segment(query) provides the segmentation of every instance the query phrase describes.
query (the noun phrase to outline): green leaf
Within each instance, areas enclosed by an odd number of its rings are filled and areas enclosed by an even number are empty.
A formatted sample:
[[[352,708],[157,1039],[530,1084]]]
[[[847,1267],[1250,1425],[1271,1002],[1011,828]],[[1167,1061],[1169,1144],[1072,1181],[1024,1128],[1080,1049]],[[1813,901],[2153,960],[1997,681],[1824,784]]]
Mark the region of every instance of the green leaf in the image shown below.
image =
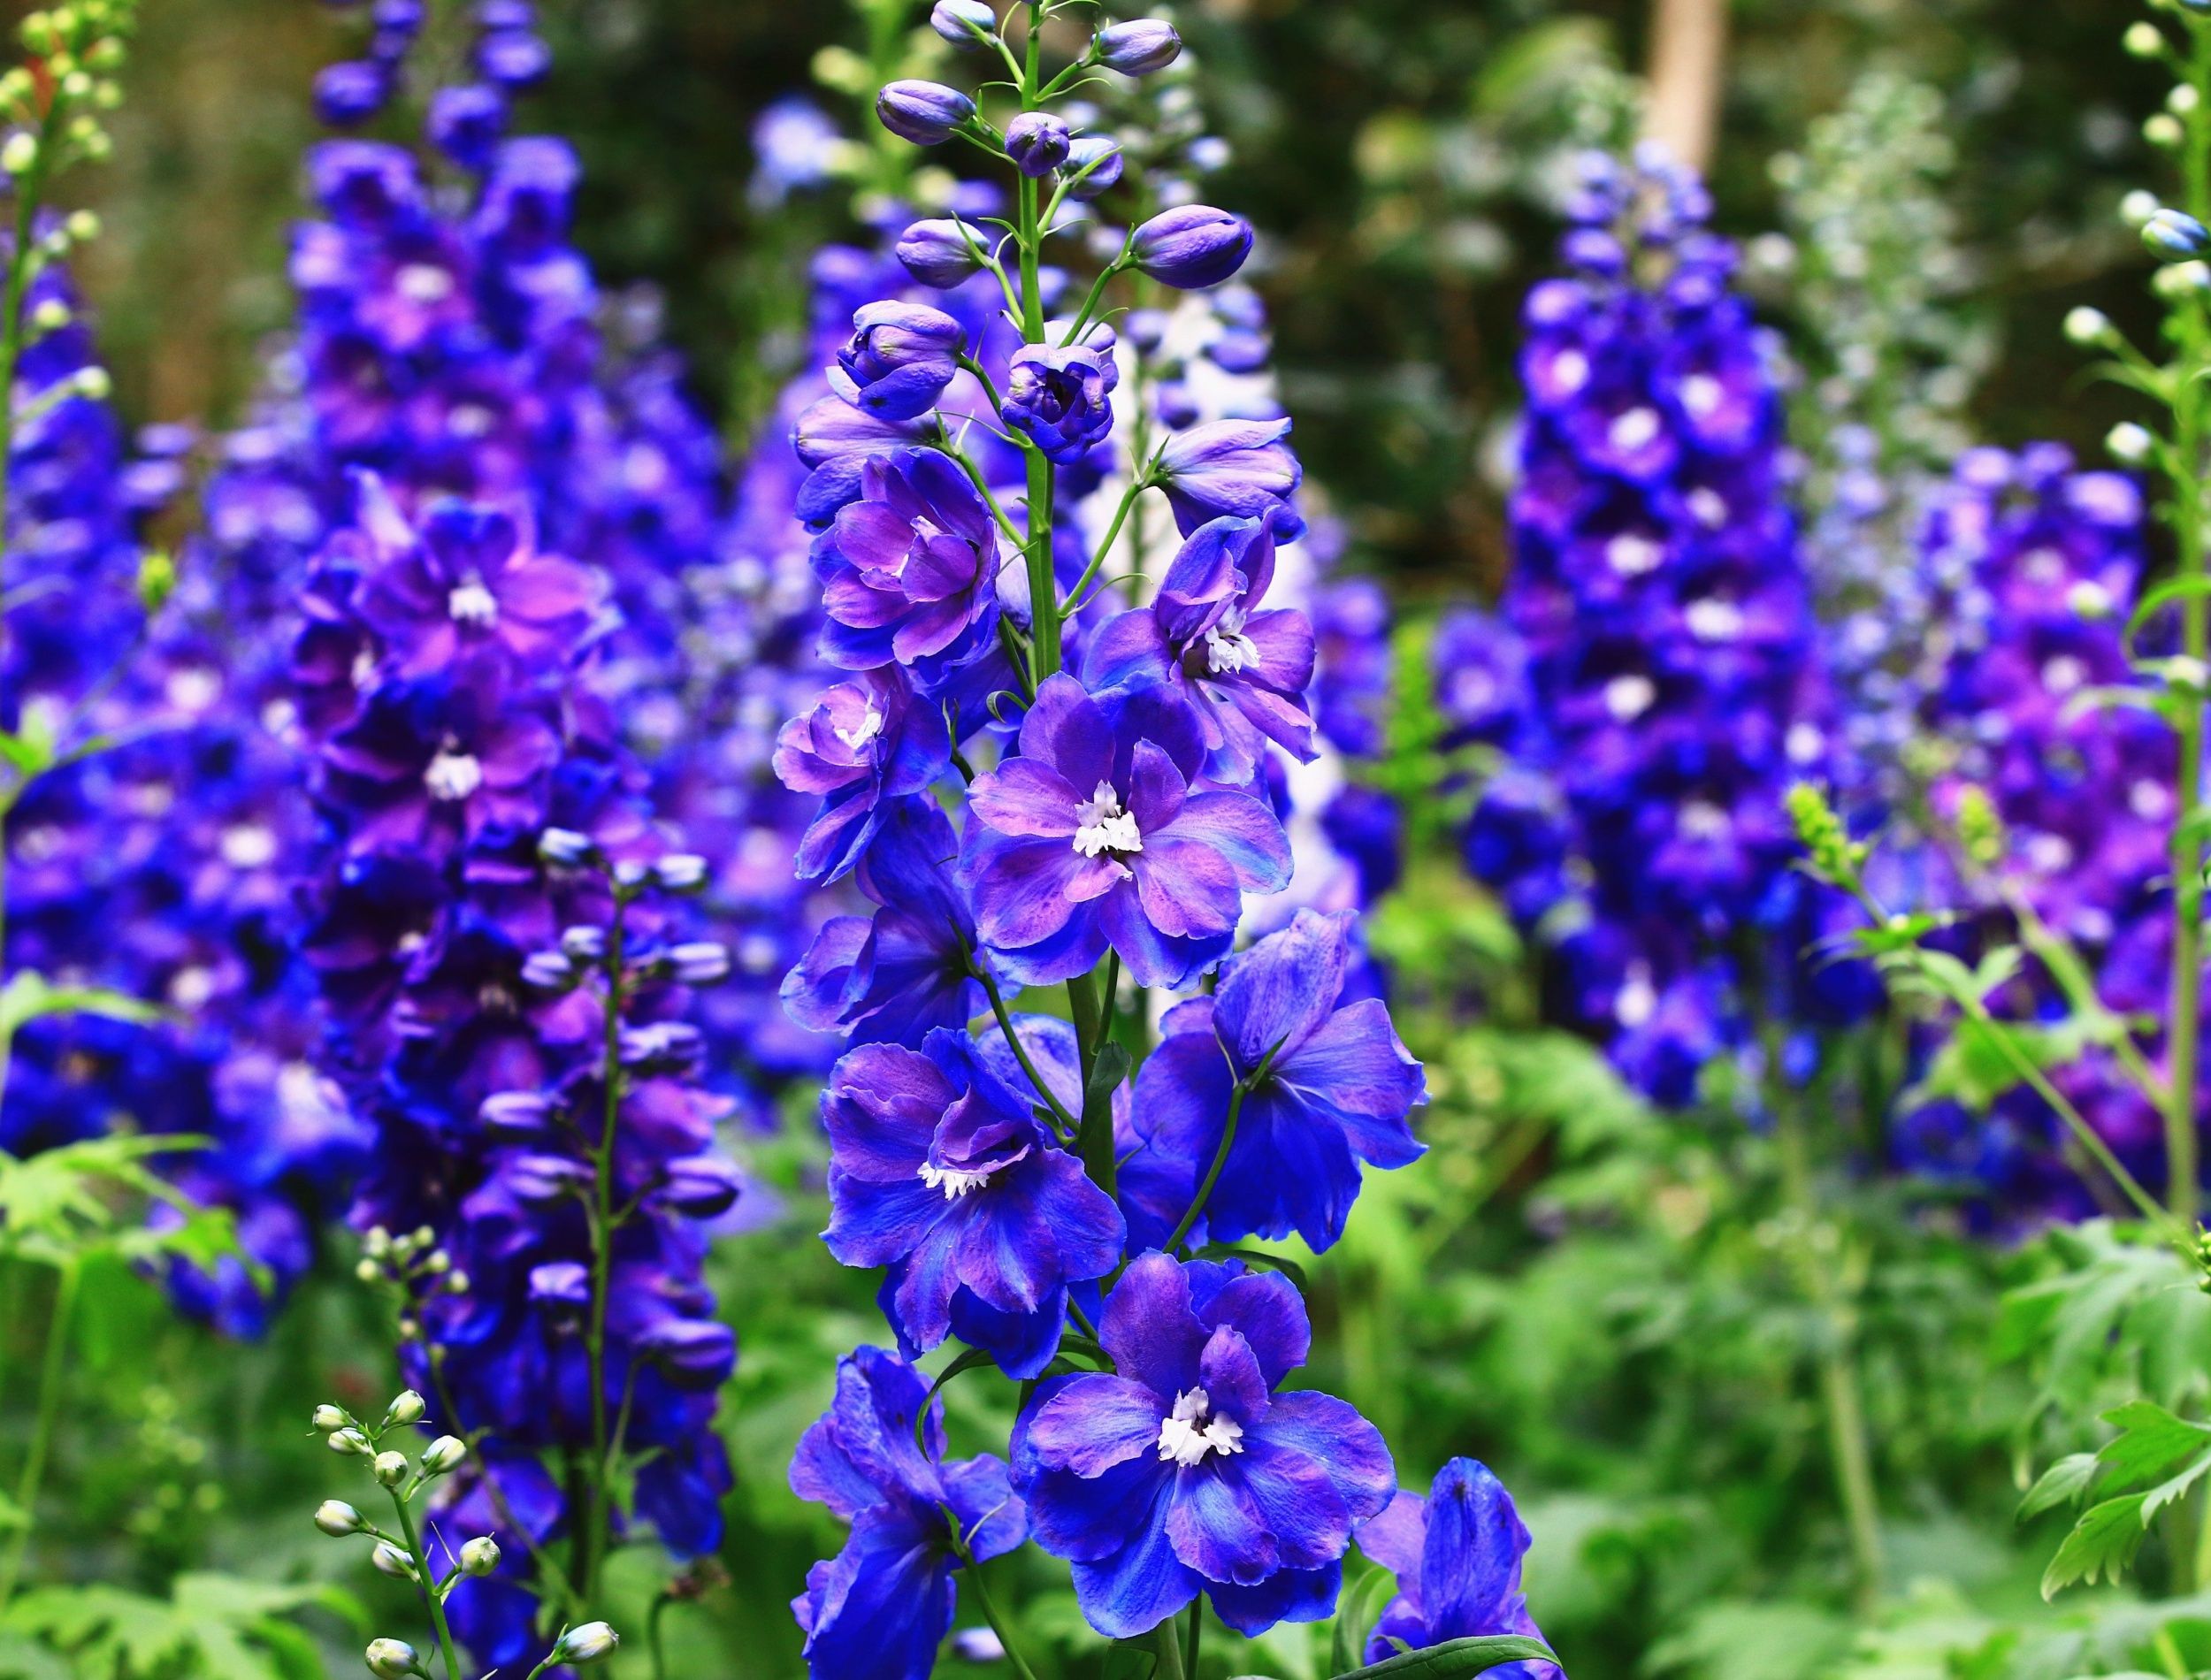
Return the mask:
[[[2099,1482],[2115,1487],[2151,1481],[2160,1482],[2145,1495],[2141,1518],[2146,1525],[2166,1505],[2181,1496],[2211,1465],[2211,1428],[2187,1422],[2149,1401],[2138,1400],[2104,1414],[2104,1420],[2122,1432],[2097,1453]]]
[[[85,986],[54,986],[35,971],[22,970],[11,976],[0,991],[0,1037],[10,1035],[31,1020],[58,1014],[81,1013],[140,1024],[149,1024],[165,1018],[165,1011],[142,999],[110,989]]]
[[[1466,1680],[1515,1661],[1557,1661],[1552,1653],[1538,1641],[1518,1636],[1491,1636],[1457,1639],[1422,1650],[1406,1652],[1337,1676],[1337,1680]]]
[[[1303,1293],[1310,1293],[1307,1278],[1303,1267],[1290,1259],[1259,1249],[1222,1243],[1208,1243],[1200,1251],[1200,1257],[1218,1260],[1238,1259],[1259,1266],[1281,1272]]]
[[[2084,1497],[2100,1471],[2099,1455],[2092,1453],[2078,1453],[2061,1458],[2043,1473],[2022,1501],[2016,1513],[2016,1521],[2025,1521],[2061,1504],[2070,1504]]]
[[[1104,1680],[1152,1680],[1157,1672],[1159,1661],[1157,1653],[1148,1641],[1142,1644],[1120,1640],[1107,1653],[1104,1667]]]
[[[2137,636],[2160,611],[2181,599],[2211,593],[2211,577],[2201,574],[2186,574],[2169,579],[2144,594],[2130,616],[2123,631],[2123,644],[2130,659],[2133,654],[2132,643]]]
[[[22,778],[27,781],[39,774],[50,765],[50,760],[35,742],[9,731],[0,730],[0,758]]]
[[[2138,1493],[2102,1501],[2084,1514],[2061,1546],[2042,1577],[2041,1594],[2048,1601],[2065,1586],[2080,1581],[2092,1585],[2100,1577],[2115,1582],[2133,1559],[2147,1533],[2142,1513],[2146,1495]]]

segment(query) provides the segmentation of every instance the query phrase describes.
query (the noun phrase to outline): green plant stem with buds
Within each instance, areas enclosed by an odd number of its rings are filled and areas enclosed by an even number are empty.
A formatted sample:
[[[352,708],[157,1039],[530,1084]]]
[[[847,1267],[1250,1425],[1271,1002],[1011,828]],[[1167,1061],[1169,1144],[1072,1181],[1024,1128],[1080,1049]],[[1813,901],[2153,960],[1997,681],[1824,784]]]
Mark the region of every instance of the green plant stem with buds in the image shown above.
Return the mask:
[[[401,1527],[402,1532],[429,1612],[448,1680],[461,1680],[462,1674],[437,1582],[427,1553],[423,1546],[406,1496],[398,1487],[389,1490]]]

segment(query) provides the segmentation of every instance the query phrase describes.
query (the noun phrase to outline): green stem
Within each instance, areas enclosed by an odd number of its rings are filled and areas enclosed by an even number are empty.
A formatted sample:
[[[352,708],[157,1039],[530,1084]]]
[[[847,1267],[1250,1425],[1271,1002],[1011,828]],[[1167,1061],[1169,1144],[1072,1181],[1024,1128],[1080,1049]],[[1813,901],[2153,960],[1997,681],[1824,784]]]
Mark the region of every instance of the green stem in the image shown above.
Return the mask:
[[[406,1501],[396,1488],[390,1490],[406,1544],[418,1577],[449,1680],[461,1680],[462,1675],[448,1622],[427,1554],[422,1545]]]
[[[1188,1609],[1184,1633],[1183,1668],[1186,1680],[1196,1680],[1202,1642],[1204,1601],[1202,1595],[1193,1599]]]
[[[1236,1137],[1241,1111],[1249,1087],[1240,1079],[1234,1088],[1221,1139],[1190,1207],[1161,1249],[1170,1254],[1179,1249],[1204,1210],[1227,1161]]]
[[[57,1278],[54,1306],[42,1356],[34,1432],[13,1498],[22,1521],[10,1539],[4,1562],[0,1563],[0,1611],[11,1601],[21,1574],[34,1523],[36,1505],[50,1452],[60,1406],[69,1325],[73,1316],[81,1272],[74,1258],[63,1263]]]
[[[1785,1201],[1791,1212],[1801,1284],[1822,1321],[1818,1360],[1831,1458],[1848,1529],[1859,1609],[1869,1611],[1878,1600],[1882,1574],[1882,1543],[1868,1435],[1855,1363],[1853,1314],[1839,1295],[1829,1259],[1819,1253],[1815,1239],[1820,1220],[1799,1106],[1786,1093],[1776,1093],[1776,1135],[1781,1159]]]
[[[647,1617],[647,1645],[654,1680],[666,1680],[666,1665],[662,1623],[665,1612],[674,1600],[670,1593],[664,1590],[655,1598]]]
[[[968,959],[970,974],[983,985],[995,1017],[1018,1063],[1052,1115],[1071,1139],[1079,1132],[1079,1121],[1066,1109],[1040,1073],[1017,1032],[1001,990],[995,980],[970,954]]]
[[[959,1529],[958,1519],[947,1510],[946,1519],[952,1525],[952,1547],[960,1559],[980,1608],[987,1623],[998,1637],[1009,1661],[1021,1680],[1037,1680],[1037,1676],[1011,1636],[1006,1624],[991,1594],[982,1568]]]
[[[1067,603],[1060,613],[1063,622],[1079,611],[1086,592],[1100,573],[1132,509],[1149,484],[1149,477],[1140,471],[1121,499],[1105,535],[1082,576],[1069,592]]]
[[[585,1545],[578,1587],[585,1603],[594,1602],[610,1532],[610,1435],[605,1390],[605,1348],[614,1234],[613,1177],[621,1096],[620,1040],[624,988],[626,901],[617,888],[606,961],[607,992],[602,1045],[604,1109],[601,1135],[594,1150],[592,1310],[586,1341],[593,1437],[585,1529]]]

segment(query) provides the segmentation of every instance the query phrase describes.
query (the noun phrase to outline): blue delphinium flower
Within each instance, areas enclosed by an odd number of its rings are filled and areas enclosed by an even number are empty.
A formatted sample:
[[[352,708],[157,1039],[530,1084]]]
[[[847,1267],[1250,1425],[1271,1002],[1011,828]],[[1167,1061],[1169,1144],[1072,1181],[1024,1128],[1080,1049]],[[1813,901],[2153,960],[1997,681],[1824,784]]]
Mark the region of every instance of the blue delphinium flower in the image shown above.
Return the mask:
[[[960,868],[975,905],[978,931],[998,966],[1025,984],[1047,984],[1093,968],[1112,949],[1140,985],[1182,987],[1228,951],[1245,891],[1277,891],[1289,878],[1289,854],[1279,820],[1250,793],[1207,788],[1199,778],[1205,742],[1197,714],[1163,686],[1090,694],[1071,676],[1047,677],[1021,727],[1020,754],[976,779],[970,790],[972,818]]]
[[[845,1264],[889,1267],[884,1300],[903,1342],[925,1352],[957,1329],[965,1341],[989,1348],[1011,1376],[1037,1378],[1059,1348],[1067,1285],[1101,1278],[1117,1264],[1125,1238],[1120,1213],[1036,1113],[1036,1097],[1008,1050],[994,1059],[963,1031],[936,1028],[915,1051],[891,1043],[857,1046],[837,1065],[822,1103],[830,1148],[830,1224],[823,1237]],[[1073,1031],[1060,1021],[1014,1019],[1030,1056],[1075,1066]]]
[[[1621,1071],[1662,1104],[1693,1101],[1704,1062],[1742,1039],[1745,989],[1771,983],[1817,935],[1793,923],[1794,836],[1781,803],[1791,783],[1825,773],[1832,722],[1784,484],[1778,388],[1757,330],[1731,287],[1733,251],[1703,228],[1709,202],[1692,175],[1645,157],[1634,172],[1594,168],[1565,247],[1575,274],[1540,284],[1527,298],[1522,369],[1530,402],[1511,512],[1516,561],[1495,634],[1515,644],[1472,655],[1461,630],[1440,643],[1439,704],[1469,735],[1509,745],[1516,775],[1498,781],[1474,816],[1468,853],[1549,950],[1564,1014],[1605,1042]],[[1748,972],[1735,929],[1764,927],[1762,956]],[[1529,778],[1548,779],[1555,792],[1531,798]]]
[[[1311,1336],[1304,1305],[1286,1278],[1149,1253],[1133,1262],[1106,1300],[1098,1333],[1115,1371],[1053,1378],[1040,1386],[1015,1431],[1013,1466],[1038,1545],[1073,1563],[1076,1596],[1092,1625],[1114,1638],[1145,1633],[1204,1592],[1229,1627],[1255,1633],[1281,1620],[1316,1620],[1333,1610],[1345,1550],[1356,1528],[1386,1508],[1396,1481],[1381,1435],[1344,1401],[1312,1391],[1277,1391],[1284,1377],[1305,1360]]]
[[[1459,1638],[1505,1635],[1541,1638],[1521,1592],[1521,1566],[1531,1540],[1510,1495],[1493,1472],[1477,1460],[1451,1459],[1438,1474],[1426,1500],[1401,1489],[1385,1510],[1358,1531],[1359,1550],[1396,1574],[1399,1591],[1386,1604],[1367,1643],[1366,1660],[1378,1662],[1396,1653],[1400,1644],[1418,1649]],[[1517,1661],[1489,1671],[1508,1680],[1564,1680],[1556,1664]]]
[[[800,1497],[822,1503],[852,1527],[839,1556],[815,1565],[792,1607],[807,1637],[805,1658],[815,1680],[926,1680],[953,1619],[959,1569],[1011,1552],[1025,1537],[1024,1506],[1010,1487],[1006,1463],[989,1455],[946,1462],[942,1408],[919,1373],[884,1352],[865,1347],[839,1363],[833,1407],[802,1436],[791,1468],[791,1486]]]
[[[1197,1226],[1216,1241],[1297,1235],[1316,1252],[1339,1240],[1360,1185],[1361,1163],[1381,1169],[1407,1165],[1423,1151],[1406,1124],[1411,1110],[1426,1098],[1423,1074],[1392,1028],[1386,1006],[1377,999],[1343,1000],[1347,975],[1356,958],[1353,913],[1299,912],[1292,923],[1225,964],[1215,993],[1177,1004],[1161,1023],[1163,1037],[1137,1079],[1119,1182],[1137,1244],[1164,1244],[1210,1177],[1212,1187]]]

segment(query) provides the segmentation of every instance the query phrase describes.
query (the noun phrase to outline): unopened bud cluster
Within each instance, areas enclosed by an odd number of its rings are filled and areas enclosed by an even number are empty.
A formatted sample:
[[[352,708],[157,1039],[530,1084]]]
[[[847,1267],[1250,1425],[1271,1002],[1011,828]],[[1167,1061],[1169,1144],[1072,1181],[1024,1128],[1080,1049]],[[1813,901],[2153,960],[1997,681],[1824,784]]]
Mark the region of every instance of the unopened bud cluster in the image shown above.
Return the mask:
[[[1786,794],[1786,807],[1800,841],[1809,855],[1814,871],[1836,884],[1847,888],[1855,882],[1868,851],[1865,844],[1851,841],[1843,822],[1825,794],[1812,783],[1798,783]]]

